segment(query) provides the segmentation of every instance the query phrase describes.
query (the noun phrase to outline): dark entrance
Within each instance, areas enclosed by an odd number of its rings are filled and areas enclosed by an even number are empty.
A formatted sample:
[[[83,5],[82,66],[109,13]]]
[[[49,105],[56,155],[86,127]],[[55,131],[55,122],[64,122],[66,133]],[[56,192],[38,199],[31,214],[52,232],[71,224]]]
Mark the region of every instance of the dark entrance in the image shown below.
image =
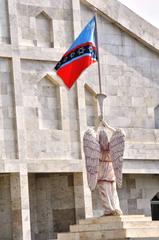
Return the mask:
[[[159,220],[159,192],[152,198],[151,203],[151,210],[152,220]]]

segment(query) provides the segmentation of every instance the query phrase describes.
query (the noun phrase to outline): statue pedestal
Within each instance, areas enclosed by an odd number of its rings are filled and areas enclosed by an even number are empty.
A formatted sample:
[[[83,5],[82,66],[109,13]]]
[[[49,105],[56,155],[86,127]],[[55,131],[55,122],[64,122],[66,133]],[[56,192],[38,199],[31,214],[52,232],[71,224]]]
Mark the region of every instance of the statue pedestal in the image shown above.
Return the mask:
[[[132,240],[155,239],[159,239],[159,221],[153,221],[152,222],[151,217],[146,217],[143,215],[124,215],[120,216],[114,216],[94,218],[90,218],[82,220],[79,221],[79,224],[70,226],[70,232],[68,233],[59,233],[58,236],[58,240],[106,240],[110,239],[115,240],[123,240],[127,239]]]

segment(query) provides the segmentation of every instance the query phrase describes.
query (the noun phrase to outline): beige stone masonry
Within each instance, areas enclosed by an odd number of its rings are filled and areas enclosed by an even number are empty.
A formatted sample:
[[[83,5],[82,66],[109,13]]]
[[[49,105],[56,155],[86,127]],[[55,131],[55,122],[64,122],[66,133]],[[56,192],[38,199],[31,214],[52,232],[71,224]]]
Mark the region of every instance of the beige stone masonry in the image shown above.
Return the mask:
[[[91,5],[92,9],[95,7],[103,14],[113,23],[125,31],[128,32],[134,37],[149,47],[157,52],[159,51],[159,31],[156,27],[152,25],[128,8],[118,1],[116,0],[100,0],[102,1],[94,0],[81,0],[89,6]]]
[[[2,176],[6,174],[10,184],[2,187],[4,177],[0,178],[2,191],[6,186],[4,193],[8,194],[7,201],[11,198],[10,210],[12,218],[12,230],[8,234],[12,235],[13,240],[31,240],[31,224],[35,225],[32,231],[32,240],[46,238],[48,225],[50,237],[57,233],[61,216],[70,214],[69,219],[61,219],[76,221],[84,217],[92,217],[93,213],[100,215],[99,205],[96,201],[97,209],[92,202],[92,194],[88,188],[82,142],[83,133],[87,127],[87,111],[93,125],[97,115],[97,111],[93,111],[92,99],[86,103],[85,89],[86,85],[94,94],[99,91],[98,80],[97,64],[92,65],[82,74],[73,88],[69,92],[59,78],[55,78],[54,67],[69,46],[84,26],[93,17],[92,4],[98,9],[98,16],[101,45],[100,49],[101,53],[102,87],[107,96],[104,107],[105,118],[112,126],[123,128],[126,132],[126,148],[124,158],[124,185],[121,191],[121,203],[124,211],[135,212],[150,214],[150,199],[156,192],[158,188],[159,160],[159,129],[155,128],[155,108],[159,103],[159,86],[158,81],[159,67],[159,33],[157,29],[115,0],[65,0],[61,1],[39,0],[0,0],[6,10],[1,11],[0,16],[5,21],[0,39],[0,172]],[[38,223],[34,222],[37,216],[30,217],[30,204],[36,216],[36,194],[41,197],[38,207],[40,218],[40,226],[45,226],[44,233],[37,227]],[[137,232],[135,223],[131,223],[128,216],[125,224],[128,236],[135,236],[135,231]],[[65,200],[65,191],[62,187],[63,183],[74,201]],[[52,193],[60,187],[61,192],[59,196],[62,207],[58,205],[59,201]],[[143,216],[137,219],[132,216],[141,228],[144,220]],[[48,205],[48,222],[43,219],[43,213]],[[73,240],[75,235],[79,239],[80,233],[70,233],[68,239]],[[92,232],[82,233],[81,238],[92,236]],[[146,223],[146,225],[154,228],[151,232],[155,231],[157,225]],[[120,228],[121,238],[125,239],[125,231]],[[100,232],[93,236],[95,240],[102,237]],[[29,192],[29,181],[33,186],[32,193]],[[6,219],[0,223],[5,223],[10,216],[9,210]],[[138,178],[131,178],[132,174],[137,174]],[[103,228],[99,222],[95,228]],[[124,226],[119,219],[118,226]],[[39,211],[43,202],[43,212]],[[3,216],[3,203],[0,212]],[[48,186],[45,192],[45,182]],[[82,231],[82,226],[76,228]],[[8,2],[8,13],[7,11],[6,2]],[[1,202],[5,202],[5,195]],[[83,222],[88,227],[88,222]],[[61,239],[66,240],[61,234]],[[107,236],[104,231],[103,237]],[[42,108],[44,115],[40,112]],[[56,208],[51,205],[55,203]],[[110,232],[110,237],[114,236]],[[40,20],[42,24],[40,29]]]

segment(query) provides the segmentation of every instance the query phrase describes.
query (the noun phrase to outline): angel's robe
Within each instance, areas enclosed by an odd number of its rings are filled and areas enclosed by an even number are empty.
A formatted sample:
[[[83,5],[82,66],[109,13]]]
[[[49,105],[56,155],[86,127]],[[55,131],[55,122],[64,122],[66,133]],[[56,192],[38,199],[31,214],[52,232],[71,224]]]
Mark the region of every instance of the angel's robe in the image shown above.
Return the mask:
[[[97,181],[98,188],[100,197],[102,201],[102,204],[104,208],[104,215],[118,215],[122,214],[121,208],[120,207],[119,200],[116,188],[116,179],[112,161],[109,148],[109,144],[106,137],[105,132],[103,133],[102,131],[102,143],[100,144],[101,148],[99,160],[98,176]],[[106,144],[104,144],[104,141],[106,141]],[[106,149],[108,150],[103,150]]]
[[[102,204],[104,208],[104,215],[111,215],[122,214],[122,212],[120,208],[119,200],[116,188],[116,180],[113,166],[109,151],[102,151],[100,155],[99,165],[98,174],[98,178],[97,183],[100,197],[102,201]]]
[[[114,182],[116,178],[115,177],[114,169],[113,166],[111,158],[109,151],[101,151],[100,156],[99,162],[98,177],[98,182],[101,181]]]

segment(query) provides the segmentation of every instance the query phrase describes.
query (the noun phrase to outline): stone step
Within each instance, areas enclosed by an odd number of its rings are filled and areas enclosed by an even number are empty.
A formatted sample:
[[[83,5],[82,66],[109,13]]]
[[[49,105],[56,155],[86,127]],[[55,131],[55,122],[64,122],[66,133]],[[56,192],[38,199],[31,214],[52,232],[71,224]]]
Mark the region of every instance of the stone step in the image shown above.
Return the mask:
[[[79,235],[74,236],[68,233],[67,234],[67,235],[63,233],[64,234],[60,234],[60,238],[59,236],[58,240],[112,240],[112,237],[111,239],[109,238],[96,238],[96,235],[95,238],[89,238],[85,236],[80,236],[79,238]],[[113,240],[131,240],[128,238],[113,238]],[[140,239],[135,239],[137,240],[138,240]],[[133,240],[134,240],[134,239],[130,239]]]
[[[122,216],[114,216],[95,218],[84,219],[79,221],[79,224],[70,226],[70,232],[68,233],[62,233],[58,234],[58,240],[127,240],[141,240],[145,239],[150,240],[157,239],[159,240],[159,221],[152,221],[150,217],[146,217],[143,215],[124,215]]]
[[[143,228],[141,229],[148,228],[155,228],[159,229],[159,221],[149,221],[145,220],[143,221],[135,221],[131,222],[129,220],[129,222],[127,221],[123,222],[123,227],[124,229],[135,228]]]
[[[156,228],[140,228],[126,229],[126,237],[131,238],[146,238],[144,237],[149,238],[147,237],[151,238],[155,238],[154,237],[159,239],[159,229],[158,227]]]
[[[121,240],[126,239],[125,236],[125,232],[124,234],[123,230],[117,230],[113,231],[96,231],[92,233],[93,232],[85,232],[69,233],[62,233],[58,234],[58,240],[102,240],[100,239],[105,240]]]
[[[151,217],[146,217],[143,215],[124,215],[120,216],[109,216],[105,217],[91,218],[83,219],[79,220],[79,224],[97,224],[109,222],[116,222],[133,221],[150,221],[152,220]]]
[[[131,238],[131,239],[135,238],[139,240],[142,238],[158,238],[159,240],[159,229],[157,228],[134,228],[132,229],[123,229],[103,230],[82,232],[70,233],[62,233],[58,234],[58,240],[109,240],[107,239],[112,240],[119,239],[117,240],[123,239],[127,239]]]
[[[153,237],[151,238],[147,237],[149,238],[146,237],[144,238],[139,238],[141,239],[137,238],[129,238],[129,240],[159,240],[159,237]]]
[[[95,231],[103,230],[120,229],[137,228],[158,228],[159,230],[159,221],[140,221],[136,220],[138,221],[131,221],[133,222],[128,221],[120,222],[109,222],[98,224],[83,224],[71,225],[70,228],[70,232]]]

